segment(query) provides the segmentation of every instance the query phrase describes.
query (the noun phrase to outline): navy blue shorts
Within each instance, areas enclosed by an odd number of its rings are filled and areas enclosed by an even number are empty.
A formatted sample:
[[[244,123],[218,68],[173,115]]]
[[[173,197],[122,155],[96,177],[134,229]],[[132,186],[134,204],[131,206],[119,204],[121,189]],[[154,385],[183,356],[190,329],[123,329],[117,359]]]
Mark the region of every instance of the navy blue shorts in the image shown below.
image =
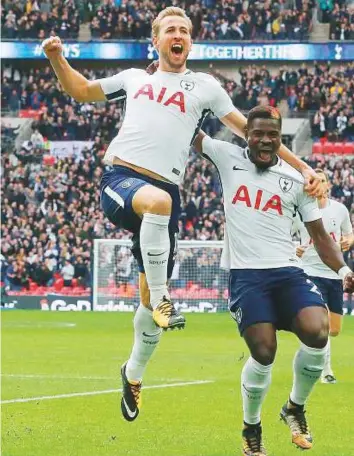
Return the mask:
[[[132,207],[132,201],[137,190],[145,185],[152,185],[165,191],[171,196],[172,202],[172,208],[169,226],[169,230],[171,245],[170,254],[168,264],[168,278],[171,277],[175,259],[177,246],[176,242],[178,230],[178,223],[181,212],[181,206],[179,190],[177,185],[154,179],[139,173],[127,167],[116,165],[104,172],[101,182],[100,187],[101,206],[108,219],[118,228],[125,229],[133,233],[132,241],[133,243],[132,252],[138,263],[140,273],[144,271],[143,262],[140,247],[140,230],[142,220],[135,213]]]
[[[234,269],[230,271],[229,282],[229,308],[232,316],[237,323],[241,335],[251,325],[263,322],[273,323],[276,328],[290,331],[293,320],[302,308],[314,306],[326,308],[320,292],[307,276],[302,269],[294,267],[282,267],[284,268],[261,269],[244,269],[240,270]]]
[[[324,301],[327,305],[330,312],[336,313],[342,315],[343,315],[343,307],[344,303],[343,298],[343,287],[341,279],[332,279],[310,276],[309,278],[314,282],[320,291],[322,295]]]

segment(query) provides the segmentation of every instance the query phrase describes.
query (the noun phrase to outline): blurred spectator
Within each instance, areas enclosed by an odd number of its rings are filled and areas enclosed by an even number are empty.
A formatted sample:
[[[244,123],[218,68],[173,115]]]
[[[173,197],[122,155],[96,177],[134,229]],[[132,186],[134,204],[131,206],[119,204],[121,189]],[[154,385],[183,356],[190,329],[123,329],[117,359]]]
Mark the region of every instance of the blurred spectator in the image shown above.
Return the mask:
[[[31,136],[31,142],[35,148],[43,148],[44,144],[44,140],[43,135],[41,135],[38,129],[35,129]]]
[[[89,270],[87,266],[87,264],[85,264],[82,256],[78,256],[75,263],[74,272],[74,276],[77,280],[78,278],[78,283],[81,285],[88,285],[89,274]]]
[[[10,262],[12,263],[7,267],[5,279],[5,284],[6,288],[12,291],[19,291],[23,288],[28,288],[28,276],[25,269],[23,261],[15,261]]]
[[[64,280],[64,286],[69,287],[72,285],[72,279],[74,278],[75,272],[74,266],[73,266],[69,260],[65,260],[65,263],[61,270],[61,274]]]
[[[53,276],[53,272],[50,268],[48,264],[48,263],[47,259],[44,263],[38,264],[35,265],[32,275],[32,280],[40,286],[50,286],[54,283]]]
[[[15,116],[17,115],[20,107],[20,102],[19,97],[16,90],[14,88],[14,91],[13,89],[9,98],[8,104],[9,104],[10,115]]]
[[[287,101],[288,101],[288,104],[290,111],[296,111],[298,106],[298,97],[297,97],[295,89],[291,89],[291,91]]]

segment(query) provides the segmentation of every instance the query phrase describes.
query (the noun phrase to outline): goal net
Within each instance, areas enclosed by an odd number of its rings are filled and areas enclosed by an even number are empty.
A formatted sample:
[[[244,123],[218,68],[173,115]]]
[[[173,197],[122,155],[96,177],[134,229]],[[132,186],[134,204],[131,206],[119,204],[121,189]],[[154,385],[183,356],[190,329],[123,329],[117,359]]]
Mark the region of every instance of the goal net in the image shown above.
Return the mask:
[[[179,241],[176,260],[169,287],[171,297],[176,308],[185,312],[200,312],[210,313],[228,310],[227,304],[228,272],[220,268],[220,259],[223,245],[223,241]],[[93,310],[100,311],[118,311],[129,312],[134,310],[139,304],[138,270],[137,263],[130,251],[131,240],[107,240],[95,239],[94,244],[93,292]]]

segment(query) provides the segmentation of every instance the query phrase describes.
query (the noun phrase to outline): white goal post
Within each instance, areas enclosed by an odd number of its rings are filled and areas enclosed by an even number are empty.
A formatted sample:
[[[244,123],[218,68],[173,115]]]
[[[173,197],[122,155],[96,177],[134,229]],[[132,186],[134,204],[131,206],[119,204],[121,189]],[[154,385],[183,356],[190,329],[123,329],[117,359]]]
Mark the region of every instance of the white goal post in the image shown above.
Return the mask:
[[[223,245],[223,241],[179,241],[175,266],[170,281],[169,289],[172,299],[177,309],[186,312],[212,313],[228,310],[227,304],[228,272],[220,268],[220,259]],[[100,311],[115,311],[132,312],[139,304],[138,275],[137,263],[130,250],[131,240],[103,239],[95,239],[94,244],[93,287],[93,310]]]

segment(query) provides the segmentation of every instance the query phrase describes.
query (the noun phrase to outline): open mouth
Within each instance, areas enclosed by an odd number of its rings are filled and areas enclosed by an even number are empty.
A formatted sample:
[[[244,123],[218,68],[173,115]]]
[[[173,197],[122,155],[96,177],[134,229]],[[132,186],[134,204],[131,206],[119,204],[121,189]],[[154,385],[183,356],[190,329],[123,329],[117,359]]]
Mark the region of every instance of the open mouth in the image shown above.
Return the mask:
[[[176,43],[171,46],[171,50],[172,54],[177,55],[181,55],[183,52],[183,48],[182,44],[181,44]]]
[[[268,162],[272,160],[272,157],[273,155],[271,150],[260,150],[258,154],[259,159],[263,161]]]

